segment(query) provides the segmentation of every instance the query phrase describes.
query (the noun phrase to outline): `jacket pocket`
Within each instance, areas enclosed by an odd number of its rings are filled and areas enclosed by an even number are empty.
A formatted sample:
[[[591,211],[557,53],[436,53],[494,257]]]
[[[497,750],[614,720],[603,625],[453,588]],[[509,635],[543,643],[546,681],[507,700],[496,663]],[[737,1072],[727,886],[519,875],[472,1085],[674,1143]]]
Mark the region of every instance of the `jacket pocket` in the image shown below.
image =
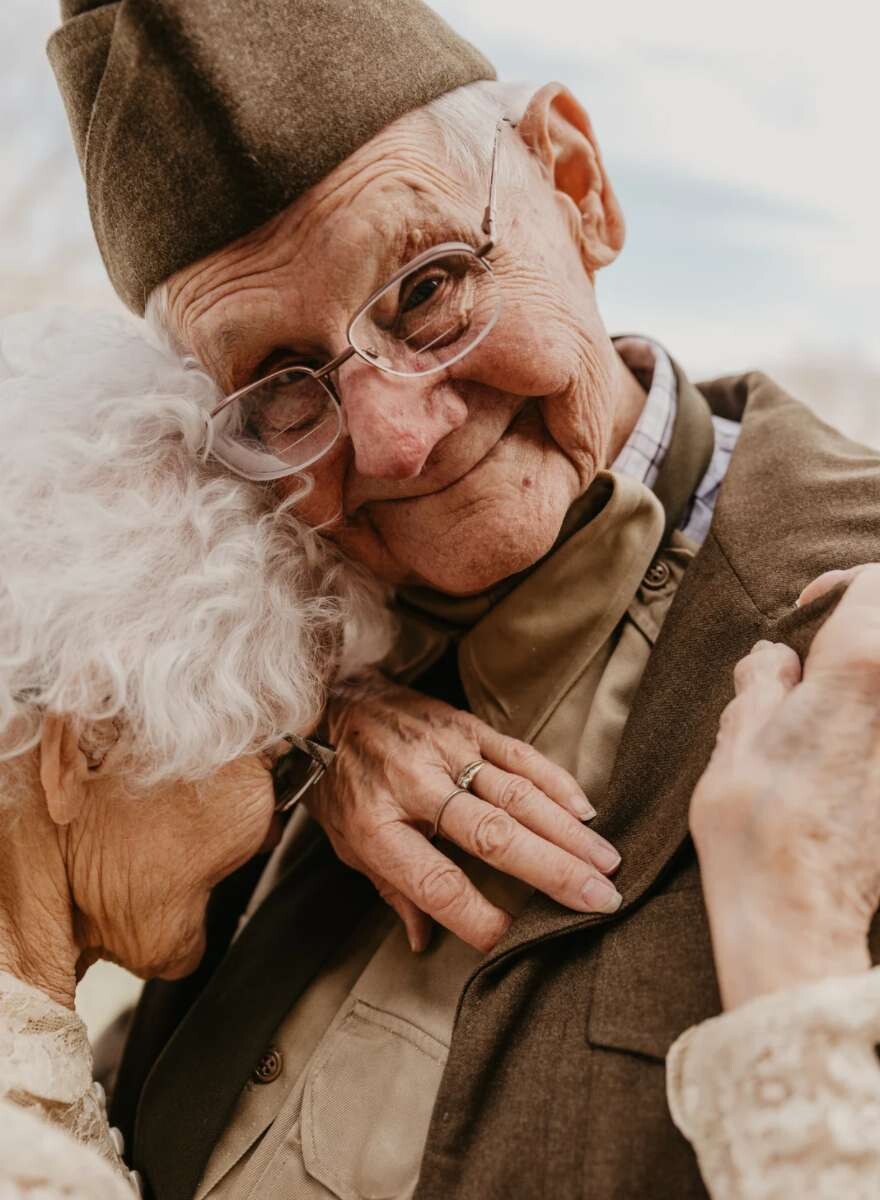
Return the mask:
[[[720,1012],[720,1004],[708,925],[696,870],[685,885],[653,896],[605,935],[599,954],[587,1034],[591,1045],[664,1059],[673,1041],[688,1027]]]
[[[356,999],[344,1019],[325,1040],[309,1070],[303,1098],[301,1126],[303,1157],[307,1172],[342,1200],[407,1200],[415,1190],[432,1110],[447,1056],[447,1047],[408,1021]]]

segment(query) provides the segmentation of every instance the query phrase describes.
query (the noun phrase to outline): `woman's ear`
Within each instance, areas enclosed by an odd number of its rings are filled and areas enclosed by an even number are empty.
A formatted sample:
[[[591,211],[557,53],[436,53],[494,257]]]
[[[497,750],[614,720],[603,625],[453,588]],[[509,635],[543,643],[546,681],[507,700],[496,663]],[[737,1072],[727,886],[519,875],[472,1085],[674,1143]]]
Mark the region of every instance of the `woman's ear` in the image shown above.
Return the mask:
[[[532,97],[517,129],[530,151],[541,163],[558,192],[569,199],[579,214],[584,263],[591,274],[614,260],[624,244],[625,228],[623,214],[604,169],[598,145],[587,113],[569,90],[559,83],[549,83],[538,90]]]
[[[40,751],[40,775],[51,819],[59,826],[68,825],[79,816],[86,801],[89,776],[88,762],[80,747],[78,735],[72,730],[69,722],[65,717],[55,714],[48,714],[44,717]]]

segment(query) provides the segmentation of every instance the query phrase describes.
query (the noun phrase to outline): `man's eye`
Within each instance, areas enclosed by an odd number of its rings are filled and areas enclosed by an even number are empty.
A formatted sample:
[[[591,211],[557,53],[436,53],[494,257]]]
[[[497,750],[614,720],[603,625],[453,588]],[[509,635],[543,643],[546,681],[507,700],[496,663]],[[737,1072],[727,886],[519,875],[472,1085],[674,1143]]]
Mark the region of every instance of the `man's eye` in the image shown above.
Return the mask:
[[[443,282],[443,277],[439,272],[425,277],[418,281],[407,290],[402,298],[401,312],[409,312],[419,307],[432,298]]]

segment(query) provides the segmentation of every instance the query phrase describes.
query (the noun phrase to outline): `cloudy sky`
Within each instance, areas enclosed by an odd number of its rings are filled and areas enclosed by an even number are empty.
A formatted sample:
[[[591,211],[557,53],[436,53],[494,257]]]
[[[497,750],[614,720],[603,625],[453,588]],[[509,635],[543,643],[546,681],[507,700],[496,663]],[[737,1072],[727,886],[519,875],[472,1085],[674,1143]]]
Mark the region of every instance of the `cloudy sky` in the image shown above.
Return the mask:
[[[625,253],[601,282],[602,300],[611,328],[652,332],[698,375],[757,366],[843,372],[863,394],[879,365],[880,171],[877,160],[877,6],[865,0],[839,0],[821,7],[781,0],[739,0],[736,5],[706,4],[704,0],[624,0],[602,5],[583,0],[436,0],[435,7],[493,57],[503,77],[536,81],[562,79],[577,93],[593,117],[630,229]],[[52,298],[97,304],[112,302],[91,242],[82,190],[42,43],[55,22],[56,0],[2,0],[0,51],[0,168],[5,183],[0,201],[0,312]]]

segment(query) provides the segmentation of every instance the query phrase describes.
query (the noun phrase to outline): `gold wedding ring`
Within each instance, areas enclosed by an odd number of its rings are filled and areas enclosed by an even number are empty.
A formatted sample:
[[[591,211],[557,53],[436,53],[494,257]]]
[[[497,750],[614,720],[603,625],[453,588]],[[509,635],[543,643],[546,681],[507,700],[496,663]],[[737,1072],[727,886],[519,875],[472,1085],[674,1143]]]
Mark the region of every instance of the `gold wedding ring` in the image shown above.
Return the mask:
[[[478,760],[465,766],[455,781],[458,788],[461,788],[469,791],[473,780],[485,764],[483,760]]]
[[[432,841],[438,837],[441,819],[445,810],[451,801],[459,794],[469,794],[467,789],[458,786],[444,799],[439,808],[434,821],[431,836]]]

